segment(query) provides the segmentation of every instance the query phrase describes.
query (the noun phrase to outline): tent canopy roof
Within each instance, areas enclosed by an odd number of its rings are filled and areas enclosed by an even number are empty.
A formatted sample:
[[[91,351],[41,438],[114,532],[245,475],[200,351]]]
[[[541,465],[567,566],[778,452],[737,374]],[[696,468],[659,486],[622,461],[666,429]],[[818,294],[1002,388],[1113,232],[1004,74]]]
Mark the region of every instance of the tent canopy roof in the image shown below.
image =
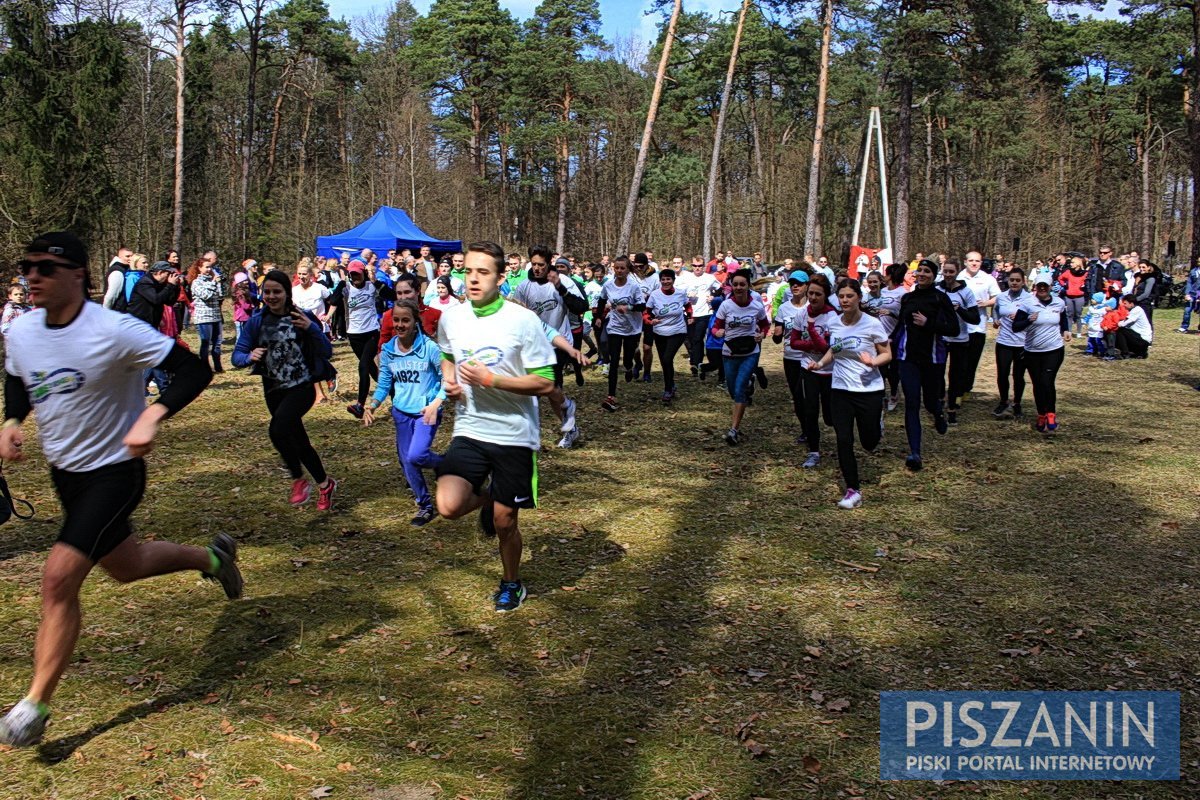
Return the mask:
[[[441,240],[430,236],[418,227],[404,210],[382,205],[373,215],[356,226],[342,233],[316,237],[316,251],[318,255],[337,257],[343,252],[356,252],[368,247],[382,257],[391,249],[411,248],[415,250],[427,244],[436,253],[460,251],[463,243],[459,240]]]

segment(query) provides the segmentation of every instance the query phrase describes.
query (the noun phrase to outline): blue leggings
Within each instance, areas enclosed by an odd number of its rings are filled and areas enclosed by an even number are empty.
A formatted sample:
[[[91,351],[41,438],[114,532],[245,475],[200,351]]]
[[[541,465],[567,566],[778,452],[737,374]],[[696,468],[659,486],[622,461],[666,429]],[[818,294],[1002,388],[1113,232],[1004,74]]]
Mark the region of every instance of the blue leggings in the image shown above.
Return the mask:
[[[754,373],[759,361],[760,353],[756,352],[746,356],[724,356],[723,361],[727,389],[734,403],[746,404],[749,394],[749,386],[754,377]]]
[[[922,364],[901,360],[899,364],[900,381],[904,395],[905,417],[905,426],[910,452],[920,457],[922,438],[920,409],[923,401],[925,409],[936,417],[943,413],[943,397],[945,393],[944,364],[929,363]]]
[[[393,407],[391,411],[396,430],[396,443],[398,458],[407,481],[420,510],[433,509],[433,501],[427,486],[422,469],[436,469],[443,457],[431,451],[431,447],[441,421],[440,411],[437,423],[431,426],[425,423],[421,414],[412,415],[400,411]]]

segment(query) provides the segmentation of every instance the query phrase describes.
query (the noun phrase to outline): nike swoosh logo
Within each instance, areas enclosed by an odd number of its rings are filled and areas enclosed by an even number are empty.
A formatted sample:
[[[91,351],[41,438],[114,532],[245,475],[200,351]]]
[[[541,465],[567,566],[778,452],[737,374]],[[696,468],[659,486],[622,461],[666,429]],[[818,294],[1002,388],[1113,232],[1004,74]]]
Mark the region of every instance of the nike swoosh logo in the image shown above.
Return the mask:
[[[515,503],[520,503],[526,501],[530,499],[528,495],[524,497],[515,497],[514,500]]]

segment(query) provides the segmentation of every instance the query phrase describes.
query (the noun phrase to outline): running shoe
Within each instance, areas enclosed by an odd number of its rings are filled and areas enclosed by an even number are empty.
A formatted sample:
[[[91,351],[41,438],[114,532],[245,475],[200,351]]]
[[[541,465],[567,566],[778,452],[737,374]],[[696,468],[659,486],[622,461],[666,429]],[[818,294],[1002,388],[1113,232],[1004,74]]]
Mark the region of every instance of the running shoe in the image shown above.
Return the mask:
[[[615,412],[619,407],[615,397],[609,395],[601,404],[601,409],[611,412]]]
[[[1012,414],[1014,420],[1020,420],[1023,416],[1022,410],[1020,404],[1013,404],[1011,408]]]
[[[645,383],[652,383],[652,375],[648,370],[642,377],[642,381]]]
[[[706,381],[708,371],[705,365],[701,365],[697,371],[696,375],[701,382]]]
[[[957,410],[948,410],[946,413],[946,421],[948,425],[958,425],[957,414]]]
[[[691,373],[693,377],[699,376],[698,375],[698,370],[697,366],[692,365],[690,368]]]
[[[807,440],[806,436],[802,433],[795,438],[795,443],[799,445],[803,445],[807,444]]]
[[[291,505],[297,507],[307,503],[311,495],[311,484],[306,478],[298,478],[293,482],[289,501]]]
[[[417,514],[411,519],[410,524],[414,527],[422,527],[435,519],[438,515],[436,511],[432,508],[424,508],[419,510]]]
[[[577,386],[582,386],[586,383],[583,376],[582,373],[577,373],[575,381]]]
[[[479,519],[479,526],[483,539],[492,538],[497,536],[497,532],[494,520],[494,501],[487,501],[480,506]]]
[[[577,409],[576,402],[568,398],[564,402],[564,420],[561,424],[560,431],[564,433],[568,433],[576,428],[576,411]]]
[[[364,409],[363,405],[356,402],[346,406],[346,411],[357,419],[362,419],[364,415]]]
[[[742,436],[737,428],[730,428],[727,432],[724,437],[726,443],[731,446],[735,446],[739,444],[742,439]]]
[[[820,452],[809,452],[805,460],[802,464],[802,468],[807,469],[813,469],[819,466],[820,462]]]
[[[917,472],[921,470],[923,466],[923,464],[921,456],[916,454],[910,454],[905,461],[906,468],[913,472]]]
[[[237,564],[237,544],[233,537],[225,533],[218,533],[207,548],[217,558],[219,565],[214,573],[202,573],[205,578],[220,583],[228,599],[233,600],[238,599],[242,596],[243,586],[243,579]]]
[[[571,449],[581,435],[577,427],[570,431],[566,432],[557,443],[557,447],[564,449]]]
[[[895,411],[898,406],[899,399],[897,395],[890,395],[887,399],[886,406],[886,410],[889,412]]]
[[[661,401],[663,405],[670,405],[673,398],[672,392],[668,391],[664,391],[661,396]]]
[[[1005,402],[1000,402],[993,411],[993,415],[996,419],[1000,419],[1006,416],[1009,411],[1009,404]]]
[[[1178,333],[1184,334],[1188,333],[1188,328],[1180,326],[1177,330]]]
[[[1046,416],[1046,431],[1052,433],[1057,430],[1058,425],[1055,413],[1048,413]]]
[[[1043,414],[1039,414],[1034,425],[1035,430],[1042,433],[1046,432],[1047,426],[1047,415]]]
[[[631,382],[634,378],[634,371],[631,369],[625,369],[625,382],[627,383]]]
[[[759,386],[764,390],[768,388],[769,381],[765,370],[761,367],[756,367],[755,372],[755,376],[757,379]]]
[[[642,366],[640,364],[636,364],[632,371],[632,378],[627,378],[627,382],[631,380],[635,381],[640,379],[642,370]]]
[[[15,705],[0,722],[0,744],[15,747],[31,747],[38,744],[42,739],[49,713],[39,710],[38,704],[26,697]]]
[[[514,611],[520,607],[527,597],[527,593],[521,581],[501,581],[499,588],[493,596],[496,612],[503,613]]]
[[[326,381],[327,389],[330,394],[336,393],[338,388],[338,381],[337,377],[335,377]]]
[[[716,385],[718,389],[724,390],[728,388],[724,379],[720,379]]]
[[[947,419],[945,414],[937,414],[935,417],[935,429],[937,433],[943,435],[947,433],[948,429]]]
[[[858,508],[862,502],[862,496],[860,492],[854,489],[847,489],[845,495],[837,504],[838,508],[848,510]]]
[[[334,495],[338,485],[336,480],[330,477],[325,487],[318,487],[318,498],[317,507],[319,510],[326,511],[332,510],[334,503]]]

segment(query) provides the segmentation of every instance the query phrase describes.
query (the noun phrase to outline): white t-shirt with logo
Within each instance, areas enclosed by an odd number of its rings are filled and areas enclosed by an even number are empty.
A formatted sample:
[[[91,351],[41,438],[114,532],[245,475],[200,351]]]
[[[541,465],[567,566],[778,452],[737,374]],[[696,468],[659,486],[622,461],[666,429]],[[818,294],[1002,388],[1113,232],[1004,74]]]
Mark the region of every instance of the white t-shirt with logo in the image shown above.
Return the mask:
[[[502,377],[521,377],[533,370],[555,365],[556,357],[539,318],[530,310],[514,303],[503,302],[497,311],[478,317],[470,303],[459,304],[444,311],[440,317],[437,337],[439,346],[459,366],[473,361],[488,367],[495,374]],[[456,405],[454,435],[500,445],[526,447],[535,450],[540,449],[540,427],[537,398],[517,395],[502,389],[469,386],[463,383],[463,397]]]
[[[800,331],[802,339],[809,339],[808,326],[811,321],[815,330],[828,342],[833,321],[838,319],[837,312],[827,304],[824,311],[815,317],[810,316],[810,305],[806,304],[795,317],[794,328]],[[817,362],[824,356],[825,351],[793,351],[798,353],[800,360],[806,370],[812,363]],[[822,369],[816,370],[816,374],[831,375],[833,368],[829,365]]]
[[[568,310],[565,302],[559,291],[559,287],[547,280],[539,282],[530,277],[515,288],[510,297],[533,312],[544,322],[569,340],[572,336]],[[582,292],[574,281],[568,276],[562,275],[559,279],[559,285],[565,289],[567,293],[583,298]]]
[[[693,318],[707,317],[712,314],[711,297],[720,290],[720,284],[707,273],[698,277],[688,270],[677,275],[675,286],[676,291],[682,291],[687,294],[693,307]]]
[[[681,334],[685,334],[687,330],[687,321],[686,308],[689,301],[687,295],[676,287],[670,295],[665,294],[660,288],[653,291],[648,298],[646,306],[651,318],[657,318],[661,320],[658,324],[653,326],[654,334],[666,336]]]
[[[376,300],[377,290],[374,283],[367,281],[361,288],[357,288],[347,280],[345,287],[347,302],[347,334],[361,334],[379,330],[380,326],[376,311]]]
[[[292,298],[294,306],[303,311],[308,311],[314,314],[323,314],[325,310],[325,301],[331,294],[330,290],[322,284],[314,282],[306,289],[298,283],[292,287]]]
[[[159,365],[172,350],[175,342],[135,317],[103,308],[97,303],[85,302],[79,315],[63,328],[47,328],[45,309],[34,309],[14,321],[7,337],[6,371],[24,383],[38,425],[40,442],[48,462],[54,467],[73,472],[88,471],[132,459],[122,440],[146,406],[143,370]]]
[[[793,349],[790,344],[791,332],[796,329],[797,319],[808,304],[797,306],[788,299],[780,305],[773,321],[783,327],[783,337],[784,357],[785,361],[802,361],[803,352]]]
[[[867,353],[873,357],[877,352],[876,345],[890,340],[879,320],[863,313],[853,325],[846,325],[839,316],[830,323],[829,342],[834,355],[833,361],[832,388],[855,392],[884,391],[884,382],[880,369],[864,364],[860,359],[860,353]]]
[[[760,324],[768,319],[765,308],[756,294],[751,293],[747,306],[740,306],[731,298],[722,303],[717,310],[717,320],[724,322],[724,342],[722,350],[724,356],[732,356],[728,343],[732,339],[754,335],[758,332]],[[760,346],[756,343],[754,349],[742,355],[750,355],[760,352]]]
[[[890,335],[898,324],[900,305],[903,297],[909,290],[902,285],[894,289],[886,287],[881,290],[882,300],[879,309],[889,311],[887,315],[880,315],[879,319],[886,333]]]
[[[957,280],[966,284],[974,296],[977,303],[983,301],[997,297],[1001,291],[997,282],[992,275],[981,269],[972,277],[966,269],[959,273]],[[981,318],[979,323],[966,325],[968,333],[986,333],[987,325],[987,316],[986,309],[980,309]]]
[[[617,285],[615,278],[606,282],[600,293],[608,308],[606,331],[609,335],[636,335],[642,333],[643,321],[641,312],[632,310],[634,305],[644,305],[644,297],[640,282],[632,276],[628,276],[624,286]],[[623,302],[629,306],[629,310],[622,312],[616,307]]]

